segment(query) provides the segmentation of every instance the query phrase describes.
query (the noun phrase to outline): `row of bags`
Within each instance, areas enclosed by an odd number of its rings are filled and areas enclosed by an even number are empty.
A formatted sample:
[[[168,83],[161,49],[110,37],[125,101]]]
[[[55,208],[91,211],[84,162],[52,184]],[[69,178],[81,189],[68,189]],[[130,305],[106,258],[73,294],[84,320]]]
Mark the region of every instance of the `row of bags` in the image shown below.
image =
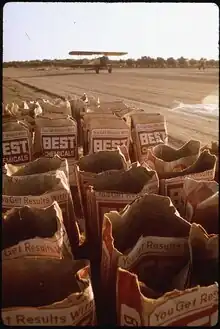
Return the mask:
[[[99,103],[94,98],[88,99],[85,95],[81,98],[77,98],[64,101],[57,100],[51,101],[38,99],[35,103],[31,101],[20,104],[3,104],[3,114],[2,118],[3,122],[3,148],[3,164],[8,163],[18,165],[22,165],[42,156],[48,157],[52,157],[57,154],[61,157],[68,160],[70,171],[70,179],[71,185],[74,185],[74,171],[73,167],[80,155],[80,151],[79,147],[81,138],[81,118],[84,113],[88,111],[88,107],[101,111]],[[125,125],[124,121],[112,114],[123,126]],[[118,144],[113,143],[109,149],[116,149]],[[126,136],[128,137],[129,130],[126,127]],[[118,135],[118,130],[115,131]]]
[[[80,229],[85,231],[85,218],[94,216],[102,220],[104,209],[121,209],[135,198],[137,194],[141,195],[145,193],[154,193],[169,196],[182,217],[191,220],[194,215],[194,211],[198,204],[207,198],[212,196],[213,191],[217,193],[217,183],[213,181],[216,163],[216,157],[210,154],[209,151],[198,152],[198,158],[194,163],[183,171],[166,173],[167,178],[165,178],[145,164],[133,163],[131,166],[126,160],[122,153],[119,151],[103,151],[80,158],[79,162],[74,167],[74,178],[70,187],[75,210],[75,214],[79,223],[81,220]],[[7,195],[16,197],[15,192],[21,195],[28,195],[31,191],[30,187],[35,180],[39,181],[38,190],[35,185],[35,192],[38,195],[44,194],[49,190],[59,189],[59,179],[54,176],[54,171],[62,169],[69,176],[68,162],[57,156],[53,158],[40,158],[22,167],[9,164],[5,164],[6,172],[3,181],[3,196],[6,195],[6,201],[3,200],[3,208],[7,209],[8,205]],[[197,180],[210,181],[204,188],[204,184],[196,184]],[[28,177],[26,184],[18,185],[25,181],[23,177]],[[197,142],[191,141],[182,148]],[[162,165],[163,161],[158,158],[158,162]],[[161,145],[160,149],[168,147],[165,145]],[[209,231],[209,229],[203,222],[203,226]],[[187,157],[179,159],[183,162]],[[202,190],[203,195],[197,192]],[[195,196],[197,196],[197,200],[195,204]],[[112,202],[118,204],[112,206]],[[98,229],[94,236],[98,234]],[[174,154],[177,152],[173,149]],[[214,226],[212,229],[217,230]],[[197,195],[201,195],[200,199]],[[19,184],[16,182],[20,180]]]
[[[217,323],[218,313],[218,286],[216,282],[218,278],[218,235],[208,235],[200,225],[187,223],[177,217],[169,222],[176,226],[176,232],[172,232],[173,238],[168,231],[161,236],[154,235],[155,228],[152,228],[150,235],[142,234],[132,248],[129,240],[124,241],[124,246],[116,249],[118,238],[115,223],[115,212],[105,214],[102,232],[102,259],[99,267],[95,262],[84,260],[74,260],[66,242],[62,244],[62,250],[60,256],[48,253],[38,252],[38,256],[22,255],[2,262],[2,318],[5,325],[91,325],[100,324],[113,324],[135,326],[177,326],[181,325],[192,326],[213,326]],[[16,222],[16,217],[31,224],[30,215],[38,220],[37,227],[42,230],[44,237],[37,237],[19,242],[19,247],[32,248],[36,246],[40,247],[40,240],[47,240],[48,249],[53,247],[49,240],[50,231],[45,230],[45,214],[48,220],[57,217],[57,221],[63,222],[59,207],[55,201],[49,208],[39,210],[33,207],[25,207],[18,209],[12,209],[3,219],[3,235],[13,234],[13,230],[9,223]],[[169,199],[163,200],[157,195],[146,195],[142,198],[150,201],[152,206],[156,199],[161,203],[166,203],[165,209],[168,218],[175,210]],[[128,217],[138,200],[124,210]],[[26,228],[26,239],[28,234]],[[61,238],[59,242],[61,248]]]
[[[212,325],[216,323],[218,287],[216,283],[217,250],[218,184],[213,181],[217,158],[209,152],[200,148],[200,142],[190,141],[177,151],[164,143],[151,149],[143,149],[147,158],[139,164],[131,159],[125,146],[119,147],[117,151],[100,151],[80,158],[74,166],[57,155],[50,159],[41,158],[22,166],[5,165],[6,173],[3,178],[3,211],[12,210],[3,217],[5,237],[2,250],[5,278],[9,279],[4,286],[18,292],[5,291],[4,313],[4,323],[26,325],[34,324],[65,325],[105,324],[138,325]],[[198,257],[204,266],[212,264],[212,277],[205,275],[203,279],[194,273],[201,273],[201,267],[195,271]],[[14,268],[20,268],[21,279],[14,280]],[[68,283],[61,287],[55,283],[59,280]],[[30,297],[35,295],[35,290],[39,291],[35,302]],[[32,278],[31,268],[33,271],[33,283],[34,291],[30,289]],[[166,283],[161,276],[167,269]],[[24,290],[28,275],[30,284]],[[17,295],[21,296],[20,304],[15,300]],[[92,133],[85,136],[91,142]],[[21,290],[26,292],[27,297],[22,297]],[[54,271],[58,272],[56,278],[52,279]],[[46,267],[48,271],[45,278],[43,274]],[[43,223],[40,228],[40,217]],[[202,224],[204,228],[194,223]],[[181,261],[177,262],[179,256]]]
[[[30,161],[34,158],[41,155],[47,155],[50,149],[49,157],[57,153],[68,158],[77,159],[78,155],[78,151],[76,147],[79,145],[81,126],[80,120],[85,113],[89,111],[101,111],[99,99],[97,102],[93,97],[88,98],[85,94],[80,98],[73,97],[65,101],[58,99],[52,100],[39,99],[36,101],[27,101],[20,104],[3,104],[2,121],[3,119],[3,132],[7,133],[3,135],[3,140],[8,142],[12,141],[13,145],[3,145],[3,154],[6,162],[17,164],[21,164]],[[27,156],[18,158],[12,156],[23,152]],[[56,138],[48,141],[48,136]],[[66,154],[61,153],[66,149]],[[61,140],[56,140],[60,136]],[[59,142],[62,147],[58,147]],[[10,154],[12,158],[7,158]],[[116,101],[117,106],[115,109],[119,106]],[[19,143],[15,143],[16,139]],[[31,139],[34,139],[33,144]]]
[[[86,242],[83,243],[83,238],[79,233],[77,226],[77,222],[74,222],[74,213],[72,199],[68,182],[68,165],[66,160],[56,157],[53,159],[42,158],[20,168],[10,165],[6,165],[7,169],[8,175],[4,176],[3,183],[3,209],[8,209],[16,207],[20,208],[25,205],[41,208],[48,206],[55,200],[59,203],[62,209],[63,221],[64,225],[57,225],[63,228],[63,232],[67,231],[67,235],[65,239],[66,253],[72,254],[72,258],[89,258],[91,262],[90,266],[92,282],[96,300],[96,316],[101,323],[105,322],[109,323],[110,319],[114,319],[114,323],[129,325],[120,318],[116,318],[119,314],[116,297],[111,295],[118,283],[115,276],[114,277],[115,269],[113,252],[108,251],[107,258],[105,254],[111,244],[111,230],[109,229],[108,235],[103,237],[103,233],[99,234],[100,230],[102,231],[102,219],[99,223],[96,212],[90,212],[84,207],[84,213],[86,221]],[[138,196],[130,192],[131,199],[134,198],[134,202],[128,206],[121,212],[115,212],[105,215],[111,223],[116,248],[123,254],[127,255],[131,254],[130,258],[135,258],[131,255],[138,253],[134,250],[141,250],[139,238],[155,236],[161,241],[162,237],[168,237],[171,239],[183,237],[188,241],[186,237],[190,236],[190,230],[195,227],[181,217],[173,206],[169,198],[161,196],[155,194],[151,195],[147,194],[140,195],[138,199],[134,197]],[[126,161],[121,153],[113,152],[102,152],[81,159],[81,171],[76,166],[76,176],[81,178],[83,183],[82,190],[78,193],[83,195],[83,191],[91,189],[89,185],[93,179],[93,183],[99,191],[98,186],[102,187],[109,181],[104,178],[111,176],[111,182],[114,173],[120,174],[122,178],[121,181],[117,179],[118,186],[124,187],[124,183],[129,181],[129,175],[131,180],[127,186],[135,186],[135,178],[141,173],[148,174],[148,178],[156,177],[154,172],[145,167],[134,164],[129,169],[125,169]],[[40,236],[40,230],[36,231],[36,219],[34,227],[29,225],[24,225],[23,229],[19,228],[22,221],[17,221],[17,227],[15,223],[11,226],[12,232],[20,232],[25,234],[14,240],[10,241],[9,237],[13,236],[11,233],[5,234],[3,256],[4,264],[9,264],[9,270],[18,267],[15,262],[19,262],[19,258],[25,263],[21,265],[22,271],[33,265],[25,265],[32,261],[26,258],[39,257],[39,247],[37,248],[27,248],[27,238],[35,238],[36,234]],[[53,253],[57,249],[51,247],[53,251],[49,248],[44,248],[44,258],[52,258]],[[13,309],[13,313],[6,313],[12,324],[17,322],[17,311]],[[44,218],[44,226],[51,212],[47,211],[44,216],[39,213],[34,218]],[[112,207],[114,210],[118,200],[113,197],[120,197],[121,192],[116,195],[111,196]],[[99,165],[99,170],[105,174],[92,173],[92,166],[96,167],[96,160]],[[208,314],[213,317],[213,304],[216,308],[216,298],[214,298],[214,304],[211,303],[211,312],[209,303],[208,307]],[[148,192],[155,193],[155,188],[159,185],[154,182],[150,184]],[[133,311],[128,307],[124,318],[129,319],[134,325],[134,321],[129,318]],[[213,288],[214,280],[209,281],[197,282],[195,284],[209,285]],[[174,288],[182,290],[192,286],[190,285],[183,286],[169,286],[167,291],[172,288]],[[12,311],[10,307],[17,306],[6,302],[6,312]],[[199,186],[211,184],[204,182],[198,182],[194,185],[196,190]],[[25,230],[26,226],[32,228],[32,235],[28,234]],[[148,315],[145,320],[137,322],[139,325],[148,323]],[[166,290],[166,289],[153,296],[158,299]],[[91,204],[91,198],[87,205],[88,207],[90,202],[90,210],[94,207],[95,203]],[[146,278],[147,284],[145,288],[152,284],[152,280],[148,282],[149,278]],[[14,256],[10,249],[20,251]],[[104,223],[104,233],[108,224],[105,218]],[[143,319],[143,310],[139,307],[139,313]],[[24,242],[22,247],[18,247],[19,243],[19,239]],[[103,302],[108,299],[112,302],[108,305]],[[132,278],[138,288],[136,276]],[[208,235],[201,229],[202,234],[207,238]],[[104,213],[111,209],[108,204]],[[119,266],[130,271],[129,265],[127,268],[122,265]],[[142,262],[142,257],[136,256],[138,260]],[[150,270],[150,274],[157,272],[157,270]],[[89,266],[87,270],[83,269],[88,276]],[[5,287],[14,287],[10,284],[6,284]],[[123,175],[127,175],[127,178],[123,181]],[[32,321],[42,321],[37,317],[35,318],[39,320],[29,320]],[[69,324],[66,319],[62,324]],[[99,206],[103,207],[103,203],[100,201]],[[149,288],[154,291],[155,285]],[[160,278],[154,282],[162,282]],[[105,291],[108,287],[112,287],[109,291]],[[20,324],[24,324],[24,320],[20,320]],[[27,250],[29,253],[31,249],[33,253],[28,255]],[[21,216],[21,212],[16,211],[18,215]],[[46,234],[46,228],[41,230]],[[103,288],[100,291],[100,281]],[[113,314],[109,320],[108,316],[109,314]],[[119,206],[123,208],[123,201]],[[59,205],[52,205],[57,209]],[[204,217],[210,219],[209,214]],[[114,167],[113,163],[117,164],[117,168]],[[143,296],[139,294],[140,301]],[[51,304],[54,300],[46,302]],[[196,182],[191,179],[191,184]],[[124,278],[121,282],[127,282]],[[23,250],[20,254],[21,258],[17,255]],[[55,259],[60,255],[56,254]],[[138,292],[141,289],[135,288]],[[113,172],[108,171],[113,168]],[[213,193],[216,189],[211,189]],[[104,192],[100,192],[102,197]],[[124,202],[128,203],[128,198]],[[6,220],[6,224],[11,222]],[[205,255],[202,251],[200,255]],[[12,295],[7,293],[7,297]],[[86,322],[91,324],[96,322]],[[150,294],[145,296],[152,297]],[[109,162],[106,160],[109,156]],[[66,189],[66,195],[63,193]],[[108,257],[108,263],[105,262]],[[129,300],[126,305],[129,306]],[[63,234],[56,233],[60,236]],[[110,162],[114,157],[114,161]],[[186,181],[190,181],[189,177]],[[192,259],[190,263],[192,267]],[[6,277],[11,278],[7,274]],[[130,276],[126,276],[130,280]],[[23,304],[22,306],[30,306]],[[37,170],[37,175],[34,171]],[[131,269],[131,272],[136,272]],[[7,243],[7,236],[9,240]],[[36,322],[40,324],[43,322]],[[52,267],[57,265],[51,265]],[[196,291],[194,291],[196,297]]]
[[[167,146],[167,148],[160,149],[160,144],[167,144],[168,139],[166,121],[164,117],[159,113],[147,113],[140,109],[133,109],[129,107],[122,102],[100,102],[93,99],[88,100],[87,96],[83,95],[86,97],[59,102],[55,100],[54,103],[44,100],[39,100],[35,102],[24,103],[19,106],[14,104],[5,106],[3,113],[3,159],[5,163],[20,164],[26,163],[40,156],[46,156],[51,157],[57,154],[68,159],[70,165],[76,161],[79,157],[78,146],[83,145],[83,155],[95,153],[99,151],[103,151],[117,149],[117,146],[125,145],[128,151],[123,152],[126,158],[130,158],[132,162],[137,161],[141,163],[146,162],[155,170],[160,174],[175,171],[181,171],[193,164],[197,157],[200,149],[200,143],[198,142],[187,144],[175,152]],[[217,147],[213,143],[212,153],[217,154]],[[27,117],[31,117],[32,114],[32,127],[28,122]],[[150,149],[158,144],[158,148],[154,148],[153,155]],[[159,159],[163,161],[161,166]]]
[[[52,156],[56,153],[62,156],[73,160],[78,158],[78,151],[77,146],[83,145],[83,150],[84,154],[93,153],[98,151],[115,149],[119,145],[125,145],[129,147],[131,140],[131,133],[137,130],[139,123],[144,124],[144,131],[149,130],[149,136],[140,137],[143,141],[147,138],[149,142],[145,147],[165,141],[167,139],[166,132],[166,123],[164,117],[157,113],[146,114],[141,110],[130,108],[122,102],[101,103],[93,99],[88,100],[87,95],[86,98],[79,98],[63,101],[57,101],[39,100],[36,102],[24,102],[21,104],[6,104],[3,108],[3,154],[5,162],[18,164],[27,162],[41,155],[48,156]],[[133,139],[138,151],[139,147],[139,137],[134,134]],[[136,160],[141,160],[138,154],[136,154]],[[131,115],[133,128],[131,126]],[[20,157],[16,157],[19,153]]]
[[[2,312],[3,323],[7,325],[16,325],[21,326],[38,325],[42,326],[93,325],[97,324],[95,303],[91,280],[90,260],[80,259],[80,247],[85,240],[79,229],[79,224],[76,219],[69,181],[69,169],[68,160],[56,156],[52,158],[42,157],[26,164],[18,166],[11,164],[5,164],[5,173],[3,177],[3,189],[2,206],[3,210],[2,227]]]
[[[97,324],[95,306],[94,295],[91,283],[90,264],[88,260],[77,260],[77,252],[73,253],[66,231],[63,218],[63,212],[55,200],[51,205],[47,207],[26,206],[17,208],[13,208],[6,213],[2,219],[2,232],[3,236],[2,251],[2,315],[3,323],[10,326],[11,325],[27,326],[32,325],[48,326],[55,325],[93,325]]]

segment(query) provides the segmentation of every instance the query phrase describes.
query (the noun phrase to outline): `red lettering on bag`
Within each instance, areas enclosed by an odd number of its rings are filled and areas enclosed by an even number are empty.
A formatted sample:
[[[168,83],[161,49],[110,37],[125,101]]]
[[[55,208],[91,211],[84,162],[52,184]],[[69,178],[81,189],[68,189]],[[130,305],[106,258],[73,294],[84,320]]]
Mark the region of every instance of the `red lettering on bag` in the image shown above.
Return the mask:
[[[127,138],[119,139],[112,138],[110,139],[96,138],[98,139],[93,139],[93,153],[99,152],[100,151],[104,151],[113,150],[117,149],[117,146],[127,145],[128,140]]]
[[[57,136],[42,136],[42,147],[44,151],[48,151],[65,150],[72,150],[76,148],[76,136],[74,135],[61,135]]]
[[[163,142],[165,142],[166,138],[166,134],[165,131],[153,131],[151,132],[139,132],[139,138],[141,149],[141,153],[143,154],[147,153],[147,150],[149,147],[157,145]]]
[[[28,140],[29,139],[15,139],[17,140],[3,141],[2,145],[3,151],[3,155],[4,157],[14,155],[20,155],[29,153]]]

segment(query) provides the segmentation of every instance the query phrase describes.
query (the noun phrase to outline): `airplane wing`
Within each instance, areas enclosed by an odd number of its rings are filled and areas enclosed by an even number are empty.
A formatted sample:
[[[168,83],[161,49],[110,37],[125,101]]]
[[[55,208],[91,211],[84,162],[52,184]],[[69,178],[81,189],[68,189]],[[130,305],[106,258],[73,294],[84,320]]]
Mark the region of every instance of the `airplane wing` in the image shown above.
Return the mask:
[[[121,56],[126,55],[129,53],[125,52],[103,52],[103,55],[106,56]]]
[[[76,55],[78,56],[83,55],[88,56],[92,55],[96,55],[113,56],[120,56],[125,55],[128,53],[126,52],[101,52],[93,51],[95,52],[91,51],[73,51],[69,52],[69,55]]]

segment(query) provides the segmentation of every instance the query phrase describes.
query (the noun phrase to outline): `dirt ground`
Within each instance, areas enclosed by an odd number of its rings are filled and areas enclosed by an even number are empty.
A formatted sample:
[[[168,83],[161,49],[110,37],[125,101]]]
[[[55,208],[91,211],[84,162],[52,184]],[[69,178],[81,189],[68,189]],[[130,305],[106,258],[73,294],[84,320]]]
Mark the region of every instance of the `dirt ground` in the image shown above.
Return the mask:
[[[48,71],[42,71],[30,69],[12,69],[10,68],[3,71],[3,101],[6,103],[14,101],[19,102],[26,99],[35,99],[39,97],[49,98],[62,96],[81,95],[85,92],[94,96],[98,96],[101,100],[111,101],[120,99],[125,101],[125,103],[143,108],[147,111],[152,112],[152,111],[159,112],[165,115],[168,126],[168,131],[171,143],[179,146],[190,139],[195,139],[200,140],[203,145],[218,140],[218,117],[210,117],[188,113],[180,113],[170,110],[175,101],[190,104],[195,104],[202,103],[207,97],[211,95],[211,99],[218,99],[218,71],[213,69],[209,69],[204,72],[192,69],[120,69],[114,70],[112,74],[102,72],[98,75],[92,72],[85,72],[81,70],[58,69],[52,69]]]

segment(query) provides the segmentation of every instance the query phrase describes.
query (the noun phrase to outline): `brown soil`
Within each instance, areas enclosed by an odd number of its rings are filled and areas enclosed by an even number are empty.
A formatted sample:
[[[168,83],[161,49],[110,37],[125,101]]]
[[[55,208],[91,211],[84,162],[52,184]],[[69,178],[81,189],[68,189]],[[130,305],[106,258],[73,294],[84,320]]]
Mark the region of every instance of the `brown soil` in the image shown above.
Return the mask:
[[[11,68],[3,70],[3,102],[8,102],[35,99],[39,97],[49,98],[54,97],[76,95],[82,95],[83,91],[98,97],[102,100],[111,101],[117,99],[122,99],[128,104],[138,106],[150,111],[158,111],[162,113],[166,116],[170,141],[174,144],[178,145],[192,138],[200,140],[203,145],[218,140],[218,118],[206,117],[200,115],[179,113],[174,111],[170,111],[173,101],[177,101],[190,104],[202,103],[205,98],[211,94],[218,97],[218,71],[213,69],[207,70],[204,72],[193,69],[117,69],[111,74],[101,71],[99,75],[92,72],[86,73],[81,70],[75,70],[63,69],[46,71],[42,71],[30,69],[12,69]]]

